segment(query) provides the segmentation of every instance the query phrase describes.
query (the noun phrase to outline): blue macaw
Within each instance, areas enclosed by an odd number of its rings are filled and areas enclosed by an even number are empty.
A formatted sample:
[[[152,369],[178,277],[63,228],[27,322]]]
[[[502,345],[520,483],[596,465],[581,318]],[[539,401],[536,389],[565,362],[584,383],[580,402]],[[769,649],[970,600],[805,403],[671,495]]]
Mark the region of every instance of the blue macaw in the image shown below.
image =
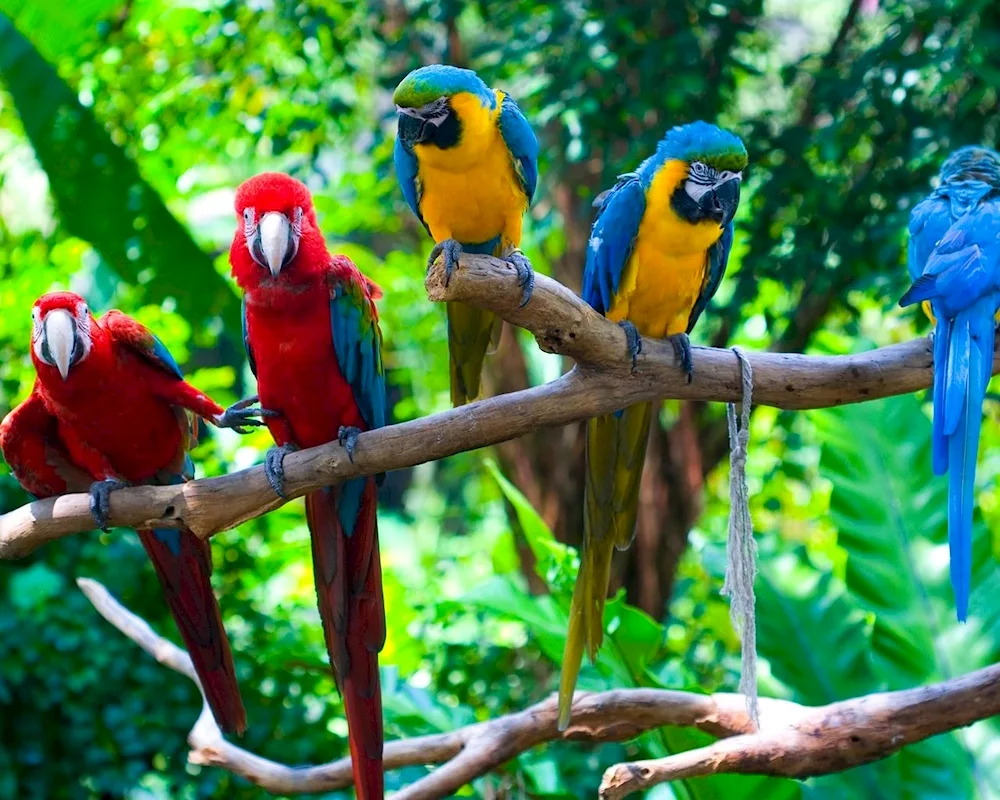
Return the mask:
[[[535,279],[530,263],[519,250],[523,216],[533,197],[537,182],[538,143],[530,125],[511,96],[488,87],[473,71],[437,64],[412,71],[396,88],[393,97],[398,113],[398,133],[394,153],[395,170],[406,201],[436,242],[428,262],[428,268],[442,252],[448,277],[462,252],[503,256],[517,269],[524,305],[530,297]],[[481,368],[488,349],[499,335],[501,322],[493,313],[454,302],[447,304],[452,403],[457,406],[474,399],[479,393]]]
[[[749,159],[740,138],[713,125],[697,122],[669,130],[653,156],[644,161],[635,172],[620,176],[617,184],[604,198],[592,229],[584,277],[583,297],[593,308],[624,327],[634,367],[643,336],[670,339],[689,381],[693,370],[688,335],[720,284],[733,242],[733,218],[738,207],[742,172]],[[603,637],[603,618],[613,549],[626,549],[633,540],[640,482],[654,404],[645,403],[588,421],[586,451],[585,522],[580,569],[572,600],[559,697],[559,728],[567,727],[584,645],[594,662]]]
[[[908,268],[914,283],[899,301],[901,306],[929,302],[934,325],[933,466],[935,474],[949,473],[948,521],[951,577],[958,621],[966,621],[971,581],[972,531],[975,477],[983,402],[992,373],[995,329],[994,321],[1000,306],[1000,154],[984,147],[965,147],[952,154],[940,168],[940,185],[911,212]]]

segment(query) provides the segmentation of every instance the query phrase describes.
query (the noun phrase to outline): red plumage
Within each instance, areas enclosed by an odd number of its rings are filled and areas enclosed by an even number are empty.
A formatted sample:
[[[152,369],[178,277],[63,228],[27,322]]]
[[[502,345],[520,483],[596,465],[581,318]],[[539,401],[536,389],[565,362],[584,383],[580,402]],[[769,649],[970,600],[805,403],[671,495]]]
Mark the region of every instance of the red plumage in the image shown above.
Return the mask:
[[[381,293],[345,256],[330,256],[318,226],[307,187],[285,175],[269,172],[243,183],[237,191],[236,208],[239,222],[230,253],[233,275],[244,292],[247,350],[256,374],[261,406],[274,414],[266,420],[276,444],[311,447],[337,439],[342,425],[367,430],[382,423],[371,418],[373,407],[385,412],[375,300]],[[311,536],[315,583],[326,645],[345,707],[357,798],[371,800],[384,797],[382,761],[383,732],[378,657],[386,637],[376,521],[377,487],[374,477],[310,493],[306,498],[306,517]],[[287,245],[278,233],[273,236],[281,262],[263,241],[264,216],[277,225],[272,230],[289,231]],[[354,530],[345,534],[345,514]],[[357,320],[357,329],[344,322]]]
[[[188,478],[186,454],[196,423],[187,412],[215,421],[224,409],[182,379],[168,353],[146,328],[120,312],[110,310],[99,322],[92,317],[82,298],[72,293],[53,293],[38,299],[33,310],[34,326],[32,357],[38,375],[32,394],[0,423],[0,449],[21,485],[39,498],[69,491],[87,491],[91,481],[114,479],[135,483],[172,483]],[[246,727],[246,717],[238,687],[230,647],[210,582],[211,564],[209,545],[188,531],[142,530],[138,535],[155,568],[170,609],[195,666],[214,716],[224,731],[242,733]],[[73,361],[64,378],[54,362],[44,333],[51,313],[56,312],[66,334],[73,333],[72,345],[66,344]]]

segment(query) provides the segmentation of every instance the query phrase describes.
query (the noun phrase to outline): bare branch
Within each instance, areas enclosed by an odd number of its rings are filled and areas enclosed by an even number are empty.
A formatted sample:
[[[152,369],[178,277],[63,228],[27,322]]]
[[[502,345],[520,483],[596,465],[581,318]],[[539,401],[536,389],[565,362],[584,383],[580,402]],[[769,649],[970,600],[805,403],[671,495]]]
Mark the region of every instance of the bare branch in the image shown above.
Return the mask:
[[[619,764],[606,771],[600,790],[601,800],[613,800],[665,781],[719,773],[759,774],[797,778],[833,773],[887,757],[904,746],[1000,713],[1000,664],[937,684],[903,691],[875,694],[818,707],[806,707],[783,700],[761,698],[761,730],[754,732],[741,694],[700,695],[688,692],[644,689],[618,690],[597,694],[576,693],[571,726],[564,734],[557,731],[557,704],[554,696],[523,711],[445,733],[389,742],[384,749],[385,770],[442,763],[437,770],[394,795],[402,800],[436,800],[454,795],[460,788],[539,744],[560,739],[597,743],[629,740],[647,731],[667,725],[692,727],[723,738],[709,746],[656,760]],[[191,763],[225,769],[275,794],[288,795],[330,791],[350,786],[352,779],[349,758],[318,766],[290,767],[258,756],[225,740],[206,706],[188,737]],[[148,624],[119,604],[99,582],[81,578],[78,584],[103,617],[163,664],[197,682],[189,655],[155,633]]]
[[[284,460],[288,496],[293,497],[353,477],[404,468],[519,437],[538,428],[563,425],[660,397],[731,402],[740,398],[740,370],[735,355],[729,350],[694,347],[695,378],[689,385],[676,365],[673,347],[658,341],[644,341],[636,372],[630,374],[624,334],[561,284],[538,275],[532,301],[518,309],[520,290],[510,264],[487,256],[465,256],[446,288],[438,267],[428,276],[427,285],[432,300],[458,300],[493,310],[508,320],[533,332],[543,350],[570,356],[579,363],[573,371],[548,384],[480,401],[435,415],[364,433],[359,439],[353,464],[337,442],[292,454]],[[928,341],[923,339],[849,356],[810,356],[782,353],[748,353],[755,377],[754,398],[758,404],[790,409],[821,408],[911,392],[930,386],[932,357]],[[186,527],[204,539],[283,505],[268,485],[261,466],[224,476],[179,485],[123,489],[111,495],[110,524],[127,527]],[[50,540],[93,529],[87,496],[78,494],[37,501],[0,516],[0,560],[22,557]]]
[[[873,694],[806,710],[797,721],[774,724],[761,713],[762,732],[720,740],[712,745],[660,759],[619,764],[606,770],[600,789],[600,800],[617,800],[653,785],[684,778],[723,773],[756,774],[800,778],[830,774],[886,758],[907,745],[977,722],[1000,713],[1000,665],[993,665],[964,676],[928,686],[901,691]]]

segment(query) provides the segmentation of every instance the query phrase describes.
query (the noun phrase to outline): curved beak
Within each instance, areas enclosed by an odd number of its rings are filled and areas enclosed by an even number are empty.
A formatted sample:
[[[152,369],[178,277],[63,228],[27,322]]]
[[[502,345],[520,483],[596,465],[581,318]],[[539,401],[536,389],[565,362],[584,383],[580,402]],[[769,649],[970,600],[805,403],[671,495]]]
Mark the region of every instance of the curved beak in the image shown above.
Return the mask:
[[[397,106],[398,118],[398,137],[406,147],[412,149],[413,146],[430,140],[437,125],[432,121],[427,120],[418,109],[409,108]]]
[[[720,224],[720,227],[725,227],[732,221],[738,208],[740,195],[740,180],[739,176],[734,176],[707,193],[702,201],[708,216]]]
[[[255,258],[262,266],[266,266],[275,279],[281,270],[294,256],[297,249],[297,245],[290,222],[284,214],[277,212],[268,212],[263,215],[259,222],[257,240],[254,244]]]
[[[63,380],[67,378],[78,348],[76,321],[70,312],[64,309],[54,309],[45,316],[43,324],[42,343],[42,351],[43,357],[57,368]]]

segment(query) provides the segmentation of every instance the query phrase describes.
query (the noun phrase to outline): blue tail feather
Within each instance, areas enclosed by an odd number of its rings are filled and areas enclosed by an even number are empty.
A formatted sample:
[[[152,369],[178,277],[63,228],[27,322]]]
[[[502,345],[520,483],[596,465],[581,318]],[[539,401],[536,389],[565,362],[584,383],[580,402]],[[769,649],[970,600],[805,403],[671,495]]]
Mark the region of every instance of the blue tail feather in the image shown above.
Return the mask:
[[[938,315],[934,344],[933,422],[932,431],[932,465],[935,475],[944,475],[948,468],[948,455],[947,438],[944,432],[946,385],[946,370],[937,367],[947,363],[949,341],[951,333],[951,322]]]
[[[951,578],[958,620],[963,622],[967,619],[972,567],[972,527],[973,523],[975,479],[982,415],[982,406],[992,370],[994,331],[992,314],[987,316],[973,312],[961,319],[963,329],[970,335],[967,341],[967,368],[964,385],[950,386],[949,401],[953,395],[956,403],[961,403],[958,426],[949,441],[949,541]]]

